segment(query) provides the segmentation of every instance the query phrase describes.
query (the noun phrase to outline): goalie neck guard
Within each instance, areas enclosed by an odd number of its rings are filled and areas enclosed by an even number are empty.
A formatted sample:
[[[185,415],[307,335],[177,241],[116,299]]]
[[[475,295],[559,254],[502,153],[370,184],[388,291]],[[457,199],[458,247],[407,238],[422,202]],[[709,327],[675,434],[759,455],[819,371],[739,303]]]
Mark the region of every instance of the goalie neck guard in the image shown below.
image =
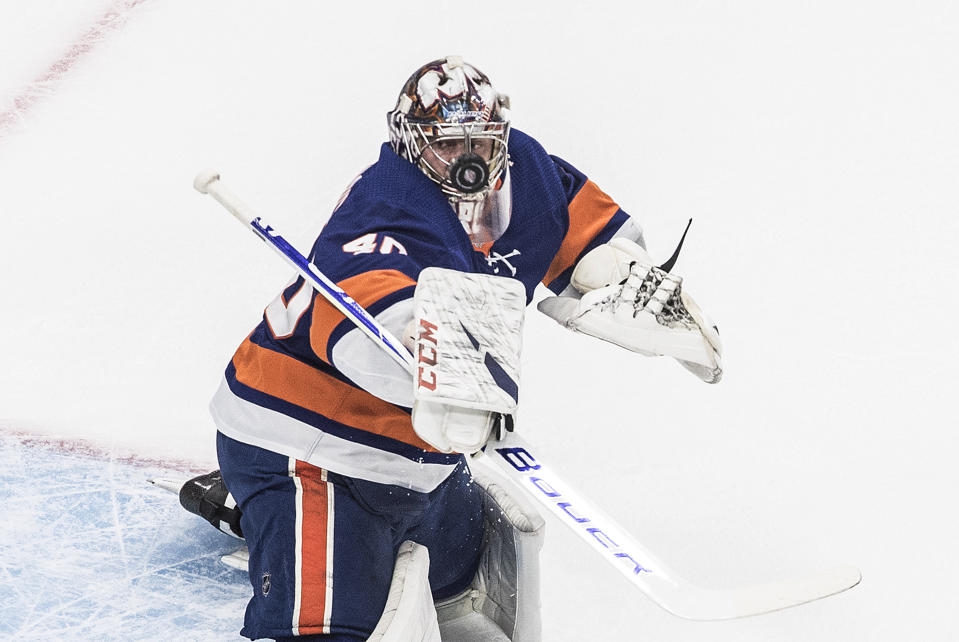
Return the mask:
[[[388,113],[390,143],[397,154],[416,165],[452,199],[475,201],[484,199],[502,176],[507,166],[507,145],[509,133],[508,98],[497,93],[486,75],[456,56],[449,56],[423,65],[409,78],[401,91],[395,108]]]

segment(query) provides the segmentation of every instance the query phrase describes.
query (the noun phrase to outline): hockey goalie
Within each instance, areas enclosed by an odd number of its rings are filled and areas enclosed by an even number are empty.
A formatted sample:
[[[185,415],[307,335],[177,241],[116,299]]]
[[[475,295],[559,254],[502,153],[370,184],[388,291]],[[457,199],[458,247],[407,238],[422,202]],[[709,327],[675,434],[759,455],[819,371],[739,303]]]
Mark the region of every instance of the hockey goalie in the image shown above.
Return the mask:
[[[722,374],[719,333],[687,293],[681,279],[647,255],[639,225],[583,173],[510,125],[507,97],[497,94],[486,75],[456,56],[424,64],[406,82],[388,119],[389,141],[382,146],[378,160],[353,181],[313,246],[308,258],[383,326],[402,338],[416,362],[412,377],[298,275],[266,308],[261,322],[236,350],[211,404],[221,471],[192,480],[181,490],[181,502],[219,528],[246,539],[252,593],[241,634],[249,638],[409,641],[432,640],[529,642],[541,639],[538,554],[543,542],[543,519],[502,484],[471,470],[468,457],[512,427],[519,398],[523,314],[540,282],[557,295],[541,301],[538,309],[566,327],[645,355],[671,356],[705,382],[718,382]]]

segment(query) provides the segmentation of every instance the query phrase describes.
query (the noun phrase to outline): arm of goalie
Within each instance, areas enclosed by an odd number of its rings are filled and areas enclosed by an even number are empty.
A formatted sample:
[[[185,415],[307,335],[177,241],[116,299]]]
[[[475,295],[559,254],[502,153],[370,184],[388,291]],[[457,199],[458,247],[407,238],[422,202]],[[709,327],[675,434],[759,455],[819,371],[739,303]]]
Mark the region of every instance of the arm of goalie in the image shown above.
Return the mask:
[[[414,296],[414,316],[412,327],[414,363],[414,403],[412,417],[414,430],[420,438],[443,452],[474,453],[485,445],[500,417],[514,415],[518,404],[519,359],[526,297],[523,284],[511,278],[430,267],[420,273]]]
[[[682,289],[682,279],[658,268],[642,247],[625,238],[618,238],[592,250],[578,263],[573,273],[571,284],[583,297],[564,296],[547,298],[539,303],[538,309],[569,329],[591,335],[647,356],[662,355],[674,357],[685,367],[707,383],[718,383],[722,374],[721,354],[722,350],[718,330],[689,295]]]

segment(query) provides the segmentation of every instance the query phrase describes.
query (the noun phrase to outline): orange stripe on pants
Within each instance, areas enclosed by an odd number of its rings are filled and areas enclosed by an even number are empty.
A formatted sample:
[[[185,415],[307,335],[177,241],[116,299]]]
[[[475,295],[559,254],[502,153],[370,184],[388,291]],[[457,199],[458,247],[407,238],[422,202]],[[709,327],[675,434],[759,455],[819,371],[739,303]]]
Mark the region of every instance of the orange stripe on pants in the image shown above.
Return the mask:
[[[294,473],[301,496],[296,506],[301,513],[298,517],[297,592],[295,619],[295,633],[301,635],[330,633],[330,620],[332,612],[333,568],[333,507],[334,491],[331,483],[327,481],[326,471],[301,461],[296,461]]]

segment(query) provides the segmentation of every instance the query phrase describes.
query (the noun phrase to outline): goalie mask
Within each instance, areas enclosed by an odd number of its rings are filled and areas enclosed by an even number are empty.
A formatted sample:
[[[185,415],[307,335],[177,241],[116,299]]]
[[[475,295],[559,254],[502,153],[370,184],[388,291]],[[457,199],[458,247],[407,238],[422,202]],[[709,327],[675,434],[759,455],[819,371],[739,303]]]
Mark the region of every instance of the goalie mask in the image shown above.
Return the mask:
[[[452,199],[478,201],[485,199],[507,167],[508,115],[508,99],[496,92],[484,74],[458,57],[449,56],[444,59],[431,62],[418,69],[404,85],[394,110],[388,113],[390,140],[394,152],[416,165]]]

